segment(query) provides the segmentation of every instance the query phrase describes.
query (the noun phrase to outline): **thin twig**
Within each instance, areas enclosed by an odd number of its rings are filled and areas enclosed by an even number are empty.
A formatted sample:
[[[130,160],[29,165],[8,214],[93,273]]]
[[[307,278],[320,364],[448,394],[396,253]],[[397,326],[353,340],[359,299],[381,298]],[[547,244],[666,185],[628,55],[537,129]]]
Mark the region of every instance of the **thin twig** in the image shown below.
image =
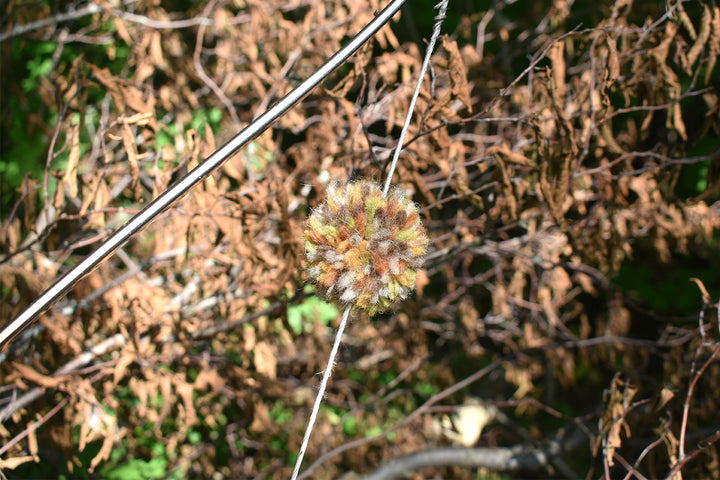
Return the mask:
[[[703,451],[714,444],[720,441],[720,430],[716,430],[713,434],[698,443],[698,448],[685,456],[684,460],[676,462],[676,463],[665,478],[668,480],[676,480],[676,475],[685,465],[691,461]]]
[[[63,22],[74,20],[79,18],[97,13],[102,11],[103,7],[91,2],[87,6],[56,15],[47,18],[21,25],[16,25],[8,32],[0,33],[0,42],[19,35],[53,25],[57,25]]]
[[[70,397],[65,397],[60,402],[41,418],[27,427],[25,430],[10,441],[0,449],[0,455],[1,455],[8,451],[11,447],[36,430],[56,414],[68,403]]]
[[[203,46],[203,40],[207,26],[204,24],[200,24],[196,38],[195,49],[193,55],[193,61],[196,71],[205,84],[211,89],[224,105],[232,120],[234,126],[239,127],[241,123],[239,118],[232,103],[215,81],[208,76],[204,69],[200,60],[200,56]],[[209,16],[215,5],[214,0],[207,4],[202,13],[203,18]]]
[[[694,390],[700,377],[701,377],[709,365],[713,362],[715,358],[720,352],[720,345],[717,345],[711,355],[699,370],[695,371],[695,363],[699,354],[699,348],[695,359],[691,368],[691,374],[694,374],[691,380],[683,407],[683,414],[681,424],[681,428],[679,437],[678,462],[682,462],[686,458],[685,447],[687,424],[689,416],[690,405]]]
[[[625,467],[628,472],[628,475],[632,475],[639,480],[649,480],[643,475],[623,457],[615,450],[613,453],[613,459],[616,460]]]

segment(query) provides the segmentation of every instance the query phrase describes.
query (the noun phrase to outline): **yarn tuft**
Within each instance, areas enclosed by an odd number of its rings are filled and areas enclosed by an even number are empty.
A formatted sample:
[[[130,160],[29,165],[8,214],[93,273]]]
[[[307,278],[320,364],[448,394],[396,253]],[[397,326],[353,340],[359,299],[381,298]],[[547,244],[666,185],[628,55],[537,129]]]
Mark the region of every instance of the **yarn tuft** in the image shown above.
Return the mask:
[[[417,271],[422,266],[429,240],[420,219],[417,206],[399,189],[390,190],[387,198],[383,196],[380,186],[370,181],[363,180],[342,185],[337,183],[329,185],[326,201],[313,210],[306,222],[304,236],[307,264],[307,273],[324,293],[339,302],[365,312],[371,316],[387,311],[395,303],[406,298],[414,288]]]

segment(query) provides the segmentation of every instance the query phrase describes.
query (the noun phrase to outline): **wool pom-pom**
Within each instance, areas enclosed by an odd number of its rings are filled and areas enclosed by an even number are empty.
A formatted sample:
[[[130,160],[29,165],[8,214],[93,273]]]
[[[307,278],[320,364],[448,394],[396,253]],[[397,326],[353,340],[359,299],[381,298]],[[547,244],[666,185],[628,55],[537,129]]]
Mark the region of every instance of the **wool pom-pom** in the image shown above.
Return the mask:
[[[304,237],[308,274],[323,292],[341,303],[353,306],[371,316],[386,311],[396,302],[407,297],[414,287],[417,271],[422,265],[429,240],[421,223],[417,206],[399,189],[392,190],[385,198],[379,186],[369,181],[363,180],[342,185],[337,183],[329,185],[326,201],[314,210],[306,222]]]

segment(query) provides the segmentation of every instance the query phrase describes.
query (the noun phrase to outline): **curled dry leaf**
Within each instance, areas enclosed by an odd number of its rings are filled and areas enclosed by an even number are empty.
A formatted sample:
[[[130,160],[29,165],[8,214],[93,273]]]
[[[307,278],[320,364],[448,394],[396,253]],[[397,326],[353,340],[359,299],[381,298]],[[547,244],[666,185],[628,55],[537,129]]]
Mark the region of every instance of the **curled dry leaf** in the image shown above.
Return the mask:
[[[446,36],[442,36],[443,48],[448,52],[449,57],[448,70],[450,77],[452,88],[452,93],[456,95],[463,103],[468,110],[468,112],[472,112],[472,104],[470,92],[467,79],[467,71],[461,54],[456,41],[452,41]]]

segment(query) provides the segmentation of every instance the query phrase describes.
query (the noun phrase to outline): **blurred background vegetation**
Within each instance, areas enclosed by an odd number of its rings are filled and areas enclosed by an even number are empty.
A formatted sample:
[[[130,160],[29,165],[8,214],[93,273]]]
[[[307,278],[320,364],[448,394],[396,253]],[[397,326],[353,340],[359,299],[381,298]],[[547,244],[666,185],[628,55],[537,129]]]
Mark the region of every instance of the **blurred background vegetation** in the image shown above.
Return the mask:
[[[430,79],[425,84],[396,180],[421,206],[432,247],[415,296],[388,316],[352,320],[306,461],[307,477],[332,479],[349,472],[366,474],[399,455],[440,446],[474,447],[478,469],[442,466],[416,471],[411,478],[620,478],[639,473],[648,478],[717,478],[720,474],[718,447],[718,298],[720,291],[719,7],[713,2],[461,1],[451,2]],[[305,216],[321,199],[328,179],[383,178],[435,18],[434,0],[410,0],[399,16],[325,84],[109,260],[0,356],[0,467],[7,478],[288,478],[338,317],[338,309],[313,293],[303,273],[301,234]],[[378,0],[338,0],[50,2],[11,1],[2,7],[0,47],[0,325],[8,321],[116,228],[320,65],[385,5]],[[491,448],[544,451],[552,440],[562,446],[547,461],[521,469],[481,467]]]

